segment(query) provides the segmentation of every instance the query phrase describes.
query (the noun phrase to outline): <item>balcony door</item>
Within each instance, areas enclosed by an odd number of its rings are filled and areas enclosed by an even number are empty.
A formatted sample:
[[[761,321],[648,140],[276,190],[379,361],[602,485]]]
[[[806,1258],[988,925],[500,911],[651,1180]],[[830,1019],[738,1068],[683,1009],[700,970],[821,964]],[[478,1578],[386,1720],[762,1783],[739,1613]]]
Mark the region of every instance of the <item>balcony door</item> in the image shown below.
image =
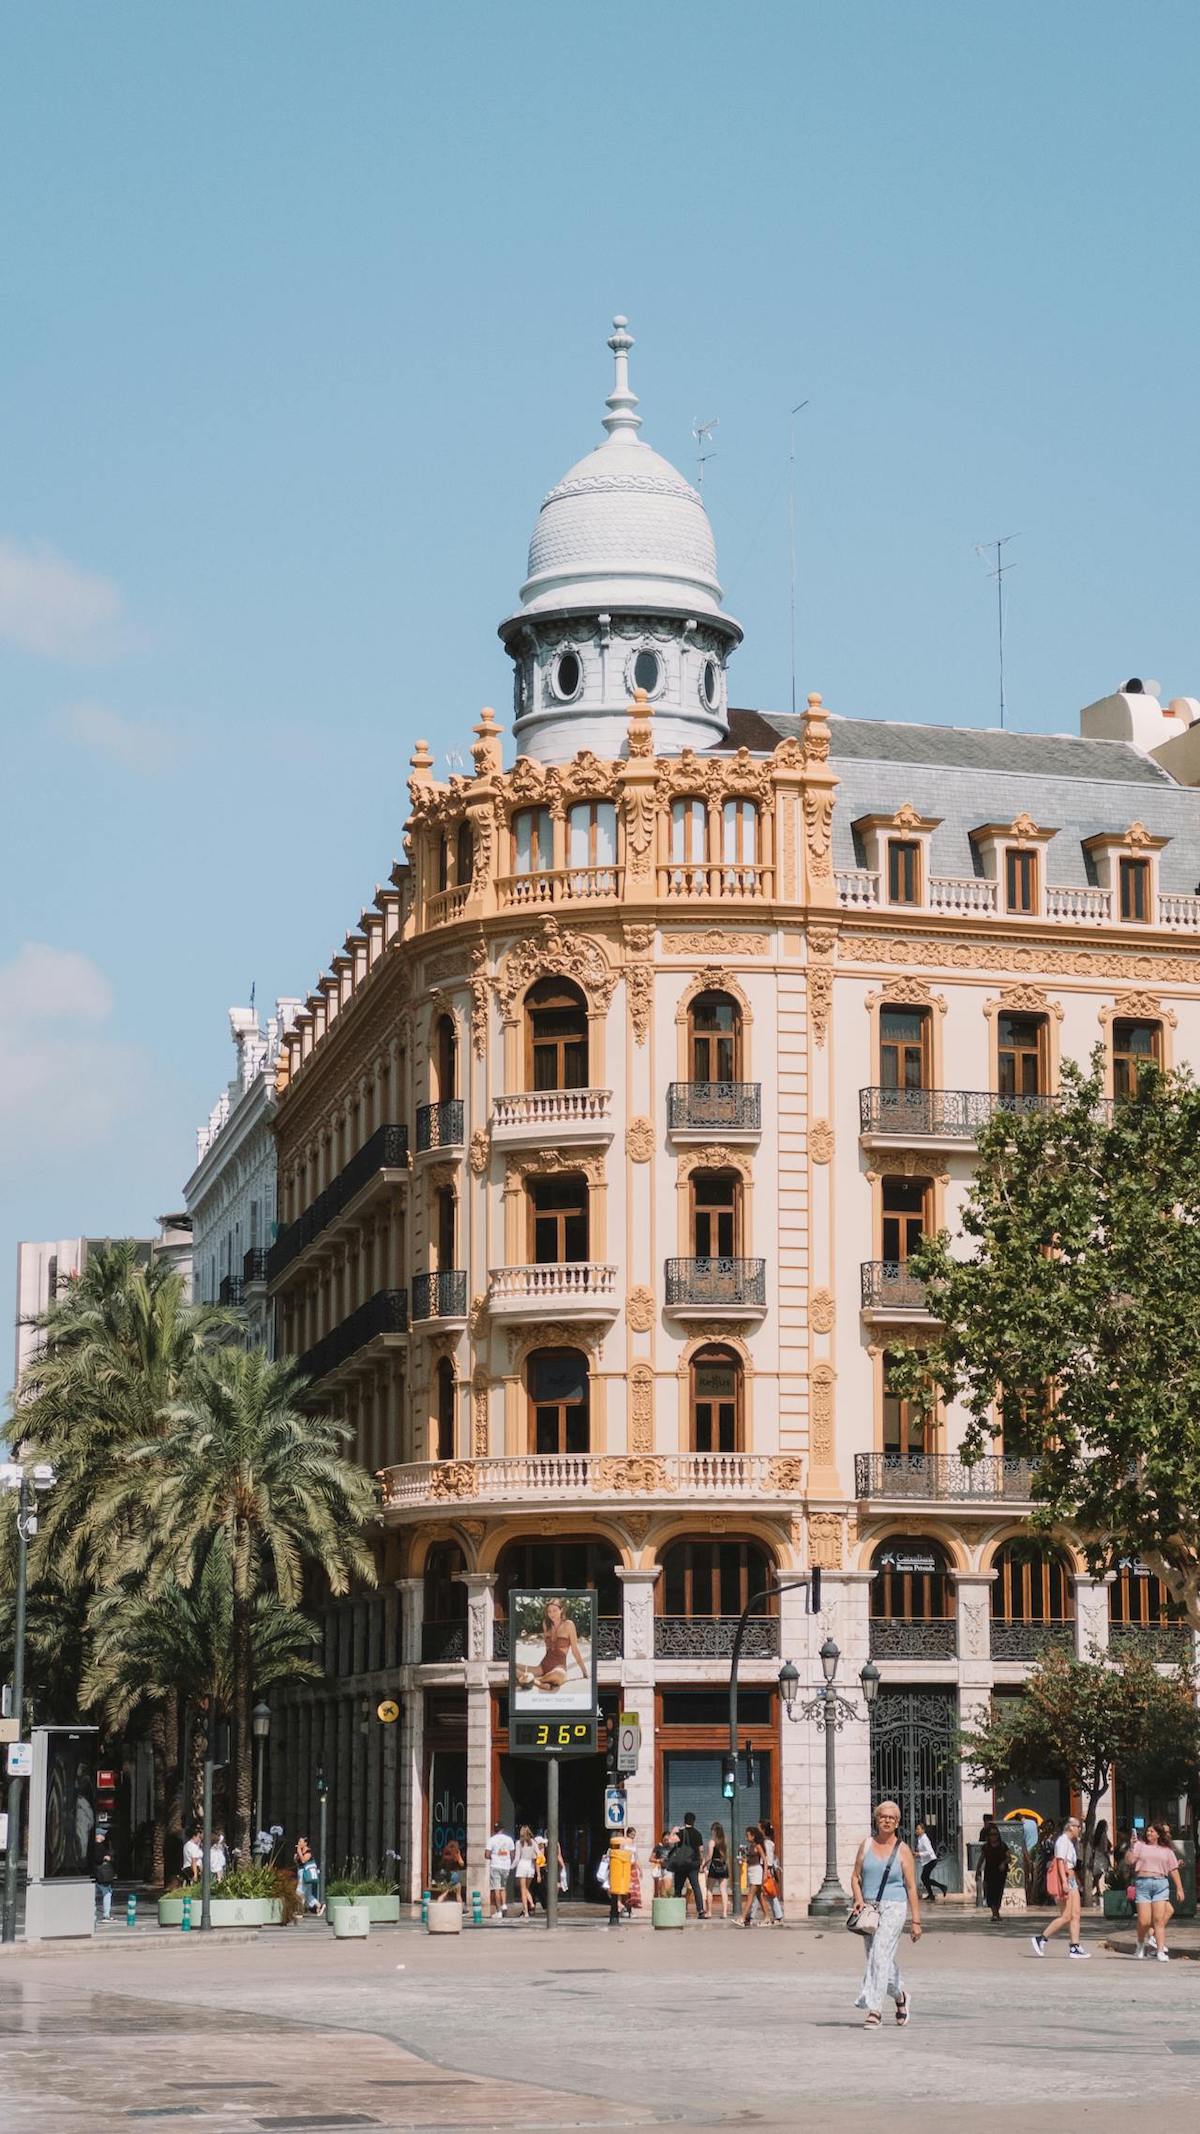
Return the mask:
[[[589,1260],[589,1210],[587,1181],[581,1176],[534,1178],[528,1182],[529,1252],[531,1263],[538,1265],[558,1265]]]
[[[1002,1098],[1024,1098],[1045,1095],[1047,1087],[1047,1025],[1044,1016],[1002,1014],[998,1019],[998,1092]]]
[[[742,1449],[742,1364],[735,1352],[721,1345],[701,1349],[693,1358],[690,1367],[691,1391],[691,1438],[693,1451],[700,1453],[732,1453]]]
[[[589,1079],[587,1003],[582,991],[569,980],[553,977],[541,980],[531,988],[525,999],[528,1087],[535,1092],[587,1088]]]
[[[932,1206],[932,1181],[928,1179],[887,1176],[882,1180],[882,1259],[887,1264],[902,1267],[919,1248],[928,1232]]]
[[[698,1259],[729,1259],[738,1256],[740,1249],[742,1181],[733,1173],[701,1171],[693,1174],[690,1183],[692,1244],[693,1256]]]
[[[887,1461],[905,1463],[924,1460],[929,1433],[927,1416],[916,1404],[895,1390],[893,1375],[897,1358],[891,1353],[886,1351],[883,1357],[882,1449]]]
[[[923,1091],[929,1087],[929,1013],[924,1010],[884,1006],[880,1013],[880,1085],[887,1092]]]
[[[536,1350],[527,1360],[526,1375],[529,1415],[530,1450],[538,1454],[585,1454],[590,1450],[589,1385],[587,1357],[581,1352],[571,1349]]]
[[[726,994],[711,992],[699,995],[690,1005],[688,1019],[691,1078],[696,1083],[732,1083],[741,1080],[741,1013],[737,1002]]]

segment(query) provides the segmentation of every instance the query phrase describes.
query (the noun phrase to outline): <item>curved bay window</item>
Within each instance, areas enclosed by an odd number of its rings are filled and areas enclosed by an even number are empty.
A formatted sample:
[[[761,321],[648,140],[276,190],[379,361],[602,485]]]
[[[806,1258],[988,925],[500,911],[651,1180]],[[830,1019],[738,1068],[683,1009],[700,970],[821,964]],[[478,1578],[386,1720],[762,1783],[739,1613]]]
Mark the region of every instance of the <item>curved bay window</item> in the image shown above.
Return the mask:
[[[525,996],[528,1086],[533,1092],[588,1088],[589,1059],[587,1002],[580,988],[566,978],[550,977],[537,982]]]
[[[1033,1661],[1050,1646],[1060,1645],[1070,1650],[1074,1635],[1074,1579],[1071,1567],[1059,1552],[1039,1546],[1035,1540],[1017,1539],[1000,1546],[992,1562],[996,1577],[991,1592],[991,1631],[993,1660]]]
[[[575,1349],[548,1349],[533,1352],[525,1364],[530,1450],[538,1454],[586,1454],[590,1449],[590,1392],[587,1356]]]
[[[688,1539],[669,1544],[661,1553],[662,1576],[657,1587],[656,1654],[663,1657],[716,1658],[731,1654],[738,1619],[754,1595],[768,1592],[750,1618],[743,1646],[745,1658],[770,1657],[779,1652],[778,1602],[770,1589],[774,1568],[768,1549],[755,1541]]]
[[[441,1358],[438,1363],[435,1374],[436,1451],[435,1456],[439,1461],[453,1460],[455,1452],[455,1377],[453,1363],[447,1358]]]
[[[426,1554],[423,1582],[422,1660],[428,1664],[464,1659],[466,1655],[467,1593],[461,1575],[466,1569],[462,1548],[455,1541],[435,1542]]]
[[[696,1353],[690,1362],[690,1395],[691,1449],[698,1453],[733,1453],[743,1450],[743,1367],[741,1358],[731,1349],[721,1346],[708,1346]]]
[[[890,1538],[876,1549],[871,1560],[872,1582],[870,1593],[870,1648],[872,1657],[915,1658],[953,1658],[956,1648],[955,1597],[948,1571],[945,1551],[939,1542],[924,1536]]]
[[[1163,1581],[1135,1559],[1123,1559],[1118,1565],[1114,1581],[1108,1588],[1110,1647],[1118,1654],[1123,1650],[1139,1650],[1158,1660],[1179,1660],[1190,1652],[1191,1634],[1185,1610],[1171,1598]]]

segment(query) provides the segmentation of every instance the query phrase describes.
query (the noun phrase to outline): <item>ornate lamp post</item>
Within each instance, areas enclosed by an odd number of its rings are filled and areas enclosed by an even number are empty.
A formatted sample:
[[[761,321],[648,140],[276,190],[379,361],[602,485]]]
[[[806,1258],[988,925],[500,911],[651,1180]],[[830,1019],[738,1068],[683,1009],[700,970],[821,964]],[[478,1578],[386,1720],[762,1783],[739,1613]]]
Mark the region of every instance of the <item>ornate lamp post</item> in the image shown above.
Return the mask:
[[[270,1734],[271,1716],[270,1708],[264,1700],[254,1706],[251,1716],[252,1731],[256,1750],[256,1833],[265,1829],[264,1785],[264,1763],[266,1744]]]
[[[836,1737],[846,1722],[868,1716],[880,1683],[880,1670],[868,1659],[859,1676],[866,1711],[861,1714],[855,1704],[841,1696],[834,1686],[841,1653],[832,1635],[823,1642],[819,1654],[824,1680],[823,1687],[811,1698],[797,1707],[796,1701],[800,1680],[799,1673],[789,1661],[780,1671],[778,1679],[782,1703],[789,1720],[810,1719],[825,1734],[826,1792],[826,1855],[824,1879],[818,1892],[811,1898],[807,1911],[815,1917],[848,1910],[850,1900],[839,1882],[837,1866]]]

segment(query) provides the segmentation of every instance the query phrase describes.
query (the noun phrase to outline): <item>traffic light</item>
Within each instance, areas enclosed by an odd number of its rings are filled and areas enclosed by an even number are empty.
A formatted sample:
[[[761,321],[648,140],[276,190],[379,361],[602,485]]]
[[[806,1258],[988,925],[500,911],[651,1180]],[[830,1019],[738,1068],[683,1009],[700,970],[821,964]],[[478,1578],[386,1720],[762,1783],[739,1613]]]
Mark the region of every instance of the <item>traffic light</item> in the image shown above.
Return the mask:
[[[811,1570],[810,1579],[809,1612],[813,1614],[819,1614],[821,1605],[821,1567],[815,1564]]]
[[[731,1800],[734,1796],[736,1789],[736,1759],[731,1755],[727,1754],[723,1757],[722,1768],[722,1791],[724,1799]]]
[[[606,1773],[610,1783],[616,1783],[618,1775],[619,1728],[610,1721],[607,1726],[606,1747]]]
[[[750,1787],[754,1786],[756,1773],[754,1751],[752,1745],[748,1742],[744,1744],[743,1751],[746,1767],[747,1786]]]
[[[318,1767],[316,1775],[316,1792],[319,1800],[325,1800],[328,1790],[328,1784],[326,1776],[322,1767]]]

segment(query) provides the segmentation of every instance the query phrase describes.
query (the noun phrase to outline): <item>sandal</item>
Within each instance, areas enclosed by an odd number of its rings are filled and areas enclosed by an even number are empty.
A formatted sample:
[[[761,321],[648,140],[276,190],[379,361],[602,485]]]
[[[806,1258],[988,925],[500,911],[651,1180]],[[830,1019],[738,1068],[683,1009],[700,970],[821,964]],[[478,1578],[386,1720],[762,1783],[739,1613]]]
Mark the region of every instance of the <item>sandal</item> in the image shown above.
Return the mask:
[[[910,1996],[906,1991],[897,2002],[895,2018],[898,2025],[902,2026],[908,2023],[910,2016]]]
[[[882,2017],[880,2012],[874,2011],[870,2011],[865,2018],[863,2028],[872,2029],[881,2027]]]

